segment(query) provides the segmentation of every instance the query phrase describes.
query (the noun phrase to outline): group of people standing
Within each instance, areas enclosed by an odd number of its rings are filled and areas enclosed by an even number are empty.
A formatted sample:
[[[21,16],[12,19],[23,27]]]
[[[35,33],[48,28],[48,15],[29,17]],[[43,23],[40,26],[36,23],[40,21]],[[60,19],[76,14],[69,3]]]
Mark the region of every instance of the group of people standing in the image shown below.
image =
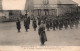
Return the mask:
[[[45,27],[43,22],[42,20],[38,30],[39,35],[41,43],[41,45],[45,45],[44,44],[47,40],[45,29]],[[29,28],[30,30],[30,17],[27,18],[27,16],[24,20],[24,26],[27,33],[28,31]],[[32,25],[34,29],[35,32],[37,27],[37,22],[35,18],[32,20]],[[19,19],[17,19],[16,24],[18,31],[19,33],[21,28],[21,23]]]
[[[48,17],[46,19],[46,17],[42,19],[41,18],[38,18],[38,25],[40,25],[41,21],[42,20],[43,20],[43,21],[46,26],[47,31],[50,31],[48,30],[53,29],[55,31],[57,29],[62,30],[62,28],[68,29],[70,26],[70,29],[73,29],[74,25],[77,29],[78,28],[79,22],[79,17],[62,17],[64,18],[58,17],[54,17],[56,18],[52,17],[53,18]]]
[[[70,27],[70,29],[74,29],[73,28],[75,24],[76,29],[77,27],[78,29],[79,19],[78,17],[62,17],[64,18],[60,17],[37,17],[37,19],[33,18],[32,21],[32,25],[35,32],[36,30],[36,28],[39,27],[38,30],[39,38],[40,36],[41,45],[45,45],[44,44],[47,40],[47,38],[45,30],[46,28],[48,32],[51,28],[52,29],[55,31],[57,29],[62,30],[62,28],[68,29],[66,28]],[[30,17],[26,17],[24,20],[24,26],[27,33],[28,31],[28,30],[30,27],[29,28],[30,24]],[[18,18],[16,22],[16,23],[18,31],[19,32],[20,32],[21,26],[20,20]]]
[[[30,27],[29,28],[30,24],[30,17],[27,18],[27,16],[24,20],[24,26],[27,33],[28,31],[28,30]],[[17,18],[16,24],[18,31],[19,33],[21,28],[21,23],[20,19]]]

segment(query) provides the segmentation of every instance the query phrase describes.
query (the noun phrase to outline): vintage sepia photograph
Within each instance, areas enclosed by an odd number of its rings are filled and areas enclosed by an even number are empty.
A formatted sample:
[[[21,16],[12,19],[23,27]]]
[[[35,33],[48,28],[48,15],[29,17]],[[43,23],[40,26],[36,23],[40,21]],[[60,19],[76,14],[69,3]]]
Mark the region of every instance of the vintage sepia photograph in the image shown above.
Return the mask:
[[[15,0],[0,0],[0,46],[80,46],[80,3],[78,1],[80,0],[22,0],[24,1],[18,0],[19,1]],[[21,5],[18,3],[22,3]],[[19,8],[21,9],[16,9]]]

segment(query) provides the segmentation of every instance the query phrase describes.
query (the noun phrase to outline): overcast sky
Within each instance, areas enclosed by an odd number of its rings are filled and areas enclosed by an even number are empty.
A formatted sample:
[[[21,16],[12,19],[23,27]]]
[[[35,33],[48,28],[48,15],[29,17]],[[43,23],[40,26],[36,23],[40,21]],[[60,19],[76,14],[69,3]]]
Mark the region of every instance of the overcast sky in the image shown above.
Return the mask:
[[[6,10],[24,10],[25,5],[25,1],[27,0],[2,0],[3,2],[2,1],[3,6],[3,9]],[[80,0],[72,0],[78,3],[80,6]]]
[[[80,0],[72,0],[78,3],[80,7]]]

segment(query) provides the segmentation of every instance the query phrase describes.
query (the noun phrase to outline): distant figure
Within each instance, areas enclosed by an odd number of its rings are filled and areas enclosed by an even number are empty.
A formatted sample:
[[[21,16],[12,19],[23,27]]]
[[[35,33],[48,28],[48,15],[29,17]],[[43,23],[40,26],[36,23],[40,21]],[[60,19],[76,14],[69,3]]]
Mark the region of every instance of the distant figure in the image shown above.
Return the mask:
[[[56,21],[57,20],[53,19],[53,29],[54,31],[57,25],[56,26]]]
[[[20,20],[17,18],[16,24],[18,31],[19,32],[20,32],[21,26]]]
[[[78,18],[76,16],[75,21],[75,26],[77,30],[79,23],[79,22]]]
[[[70,23],[70,29],[73,29],[73,22],[71,18]]]
[[[48,18],[46,21],[46,26],[48,32],[50,27],[49,21]]]
[[[40,37],[41,45],[44,45],[45,41],[47,41],[47,39],[45,31],[45,27],[43,22],[41,22],[41,24],[39,28],[39,32],[38,32]]]
[[[24,26],[26,30],[27,33],[29,28],[29,23],[27,18],[25,18],[24,21]]]
[[[68,27],[68,22],[66,18],[64,21],[64,26],[66,30]]]
[[[38,24],[40,27],[41,22],[41,18],[38,18]]]
[[[32,27],[33,25],[34,31],[36,31],[37,25],[37,23],[35,19],[33,21]]]
[[[59,30],[62,30],[63,26],[62,19],[59,19]]]
[[[30,17],[28,17],[27,19],[28,21],[29,27],[30,29]]]
[[[52,19],[50,17],[50,29],[52,29]]]

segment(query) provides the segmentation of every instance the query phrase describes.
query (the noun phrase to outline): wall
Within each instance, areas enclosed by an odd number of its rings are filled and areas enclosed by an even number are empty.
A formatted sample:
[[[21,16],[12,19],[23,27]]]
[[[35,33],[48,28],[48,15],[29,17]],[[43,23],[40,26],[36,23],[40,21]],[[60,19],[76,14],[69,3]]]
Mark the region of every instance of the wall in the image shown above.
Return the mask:
[[[77,10],[77,6],[75,5],[58,5],[58,15],[64,15],[66,13],[70,13],[78,11]]]
[[[21,11],[19,10],[10,10],[12,13],[12,15],[9,15],[9,18],[12,20],[17,20],[15,19],[20,18],[21,14]]]

